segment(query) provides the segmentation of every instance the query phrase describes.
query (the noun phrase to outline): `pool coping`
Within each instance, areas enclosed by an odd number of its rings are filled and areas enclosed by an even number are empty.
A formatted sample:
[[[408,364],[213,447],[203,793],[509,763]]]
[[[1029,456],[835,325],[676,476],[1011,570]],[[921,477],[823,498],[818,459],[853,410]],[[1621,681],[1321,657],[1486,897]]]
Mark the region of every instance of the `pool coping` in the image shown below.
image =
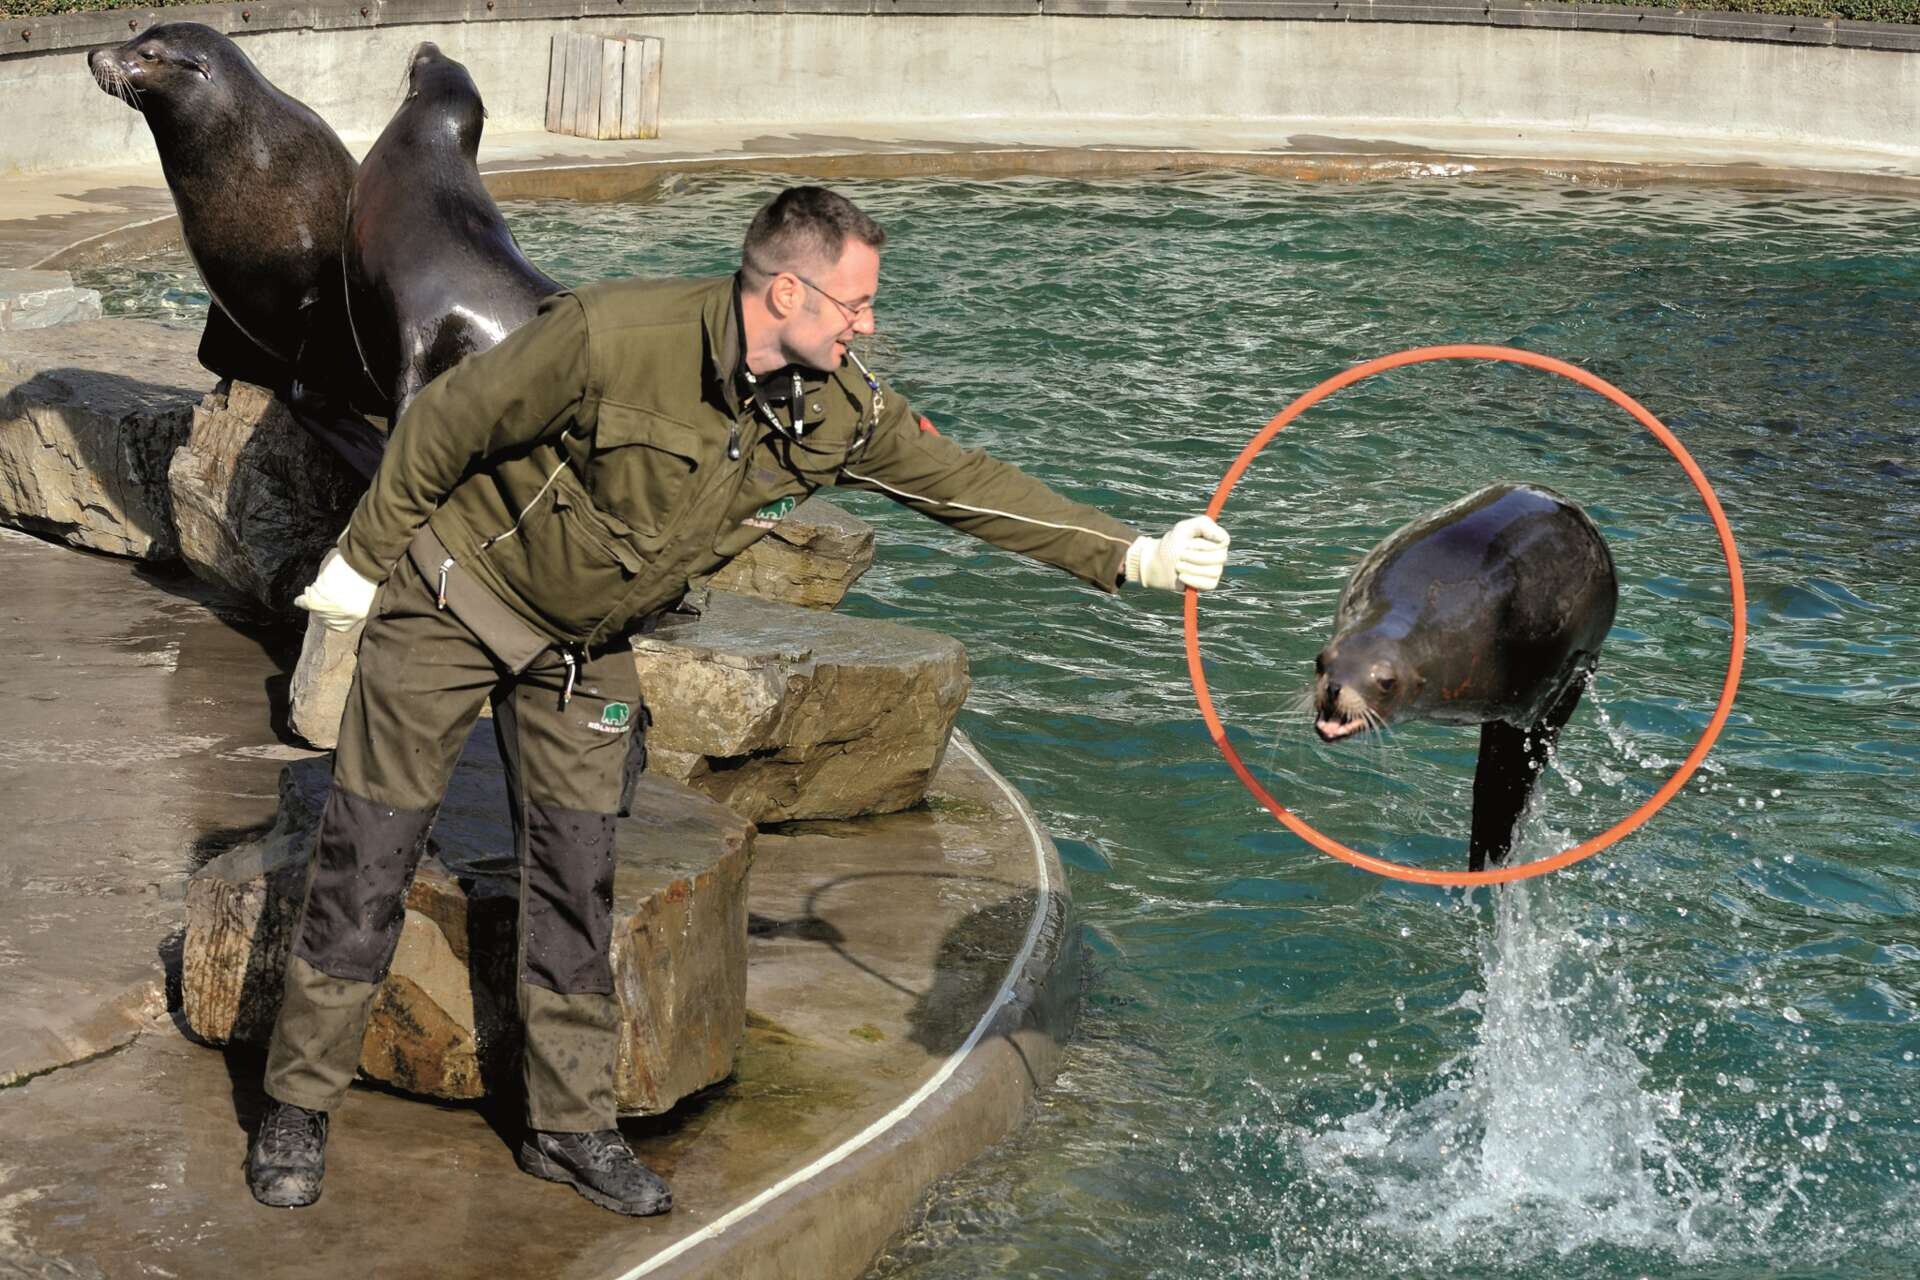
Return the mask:
[[[776,1280],[780,1277],[857,1277],[866,1271],[889,1239],[912,1224],[915,1207],[939,1179],[951,1174],[1019,1128],[1035,1095],[1053,1081],[1078,1002],[1079,960],[1065,872],[1056,847],[1024,797],[957,728],[950,743],[997,788],[1024,827],[1034,859],[1035,904],[1022,942],[993,997],[965,1040],[910,1095],[864,1129],[710,1222],[612,1274],[618,1280],[685,1280],[723,1275],[733,1280]]]

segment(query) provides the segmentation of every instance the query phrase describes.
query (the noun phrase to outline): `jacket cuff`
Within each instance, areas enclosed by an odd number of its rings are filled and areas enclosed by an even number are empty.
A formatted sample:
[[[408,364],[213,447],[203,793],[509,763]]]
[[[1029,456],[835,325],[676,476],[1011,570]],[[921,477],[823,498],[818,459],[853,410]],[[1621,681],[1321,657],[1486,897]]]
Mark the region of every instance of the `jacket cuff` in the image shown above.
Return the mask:
[[[361,576],[377,584],[383,583],[390,574],[394,561],[384,561],[372,555],[350,524],[338,541],[337,546],[343,558]]]

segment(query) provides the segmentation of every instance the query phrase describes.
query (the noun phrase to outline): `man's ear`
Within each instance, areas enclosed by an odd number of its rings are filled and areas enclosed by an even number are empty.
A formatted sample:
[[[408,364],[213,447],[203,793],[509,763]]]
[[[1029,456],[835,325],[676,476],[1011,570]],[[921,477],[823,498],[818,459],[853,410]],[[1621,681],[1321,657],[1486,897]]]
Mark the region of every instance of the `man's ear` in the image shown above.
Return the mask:
[[[774,276],[767,286],[767,302],[769,311],[778,318],[784,319],[800,309],[804,300],[805,286],[791,273],[783,272]]]

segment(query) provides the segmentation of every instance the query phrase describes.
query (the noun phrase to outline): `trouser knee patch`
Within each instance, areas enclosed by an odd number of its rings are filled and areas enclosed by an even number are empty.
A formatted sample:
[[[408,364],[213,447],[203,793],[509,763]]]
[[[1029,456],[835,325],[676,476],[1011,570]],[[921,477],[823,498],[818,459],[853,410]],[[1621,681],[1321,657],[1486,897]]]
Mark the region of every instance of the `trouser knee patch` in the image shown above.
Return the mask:
[[[528,805],[524,937],[523,978],[527,982],[561,994],[611,994],[613,987],[608,953],[611,933],[615,819],[613,815]]]
[[[434,810],[395,810],[335,788],[330,792],[314,853],[315,864],[295,953],[316,969],[332,977],[374,983],[384,980],[404,919],[404,899],[420,856],[422,843]]]

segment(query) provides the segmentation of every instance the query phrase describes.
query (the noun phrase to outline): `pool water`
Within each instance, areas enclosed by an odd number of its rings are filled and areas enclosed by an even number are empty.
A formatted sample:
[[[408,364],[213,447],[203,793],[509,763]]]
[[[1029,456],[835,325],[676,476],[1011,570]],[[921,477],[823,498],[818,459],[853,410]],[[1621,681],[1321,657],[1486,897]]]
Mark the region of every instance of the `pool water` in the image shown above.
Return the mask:
[[[1634,394],[1678,434],[1718,488],[1746,558],[1751,638],[1741,699],[1709,766],[1643,830],[1571,870],[1494,893],[1422,888],[1365,875],[1310,850],[1258,808],[1220,761],[1193,708],[1174,596],[1101,594],[858,494],[845,503],[880,527],[883,551],[846,610],[940,629],[966,643],[977,683],[961,721],[1059,838],[1090,954],[1082,1021],[1059,1078],[1021,1134],[941,1187],[875,1268],[890,1280],[1012,1276],[1913,1276],[1920,1264],[1920,589],[1920,201],[1808,191],[1472,178],[1318,184],[1215,173],[1112,180],[866,181],[842,186],[888,227],[878,356],[901,392],[941,427],[1153,532],[1200,509],[1246,438],[1292,397],[1354,362],[1404,347],[1459,340],[1525,346],[1579,363]],[[1344,842],[1418,864],[1463,868],[1475,731],[1408,724],[1375,743],[1319,745],[1299,704],[1346,573],[1371,545],[1413,516],[1498,479],[1543,482],[1586,506],[1611,542],[1623,583],[1620,609],[1592,694],[1573,718],[1520,843],[1534,857],[1610,825],[1664,781],[1707,722],[1727,657],[1729,594],[1718,548],[1697,497],[1667,453],[1615,407],[1565,381],[1514,366],[1448,364],[1396,370],[1312,410],[1265,451],[1228,504],[1235,564],[1200,613],[1210,684],[1237,746],[1280,799]],[[718,174],[683,180],[649,203],[507,205],[521,244],[555,278],[725,272],[770,178]],[[138,262],[89,279],[124,313],[192,320],[204,302],[183,259]]]

